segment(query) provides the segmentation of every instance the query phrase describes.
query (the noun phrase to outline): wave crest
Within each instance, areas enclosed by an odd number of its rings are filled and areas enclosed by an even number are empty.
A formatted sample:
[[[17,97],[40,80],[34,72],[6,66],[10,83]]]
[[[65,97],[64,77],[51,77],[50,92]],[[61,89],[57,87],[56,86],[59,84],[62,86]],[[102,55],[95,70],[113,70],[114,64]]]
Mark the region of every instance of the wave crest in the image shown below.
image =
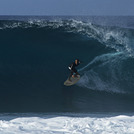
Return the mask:
[[[1,21],[0,28],[1,29],[5,29],[24,28],[43,28],[58,29],[62,29],[67,32],[71,32],[81,34],[89,38],[89,39],[92,38],[100,42],[107,47],[113,48],[114,49],[118,52],[124,52],[131,56],[133,56],[134,55],[134,51],[132,43],[134,42],[131,37],[131,33],[130,30],[117,27],[113,27],[103,26],[96,25],[89,22],[84,22],[76,20],[70,19],[72,20],[48,20],[50,21],[44,20],[37,20],[19,21]]]

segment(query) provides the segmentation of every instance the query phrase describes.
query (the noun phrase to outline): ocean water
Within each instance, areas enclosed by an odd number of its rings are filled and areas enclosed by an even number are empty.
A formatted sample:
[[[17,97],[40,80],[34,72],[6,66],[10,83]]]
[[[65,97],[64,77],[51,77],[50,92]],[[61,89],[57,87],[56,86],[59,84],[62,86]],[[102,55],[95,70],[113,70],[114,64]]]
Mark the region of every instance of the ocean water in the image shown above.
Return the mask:
[[[134,133],[134,125],[129,125],[134,123],[133,111],[134,113],[134,17],[126,16],[123,17],[89,16],[12,16],[0,16],[0,114],[0,132],[4,134],[15,133],[68,133],[96,133],[127,133],[129,134]],[[68,87],[64,86],[63,84],[70,74],[68,67],[76,58],[80,59],[83,63],[77,68],[81,75],[81,79],[76,85]],[[19,113],[29,113],[27,117],[19,116]],[[57,115],[49,116],[53,113],[62,113]],[[12,116],[11,113],[17,113],[17,116]],[[34,115],[30,116],[30,113],[37,113]],[[72,117],[71,113],[78,116]],[[61,126],[57,124],[61,121]],[[64,113],[70,113],[65,115],[63,116]],[[82,116],[83,112],[86,116]],[[116,116],[112,114],[116,112]],[[38,126],[37,129],[33,127]],[[45,113],[42,115],[39,113]],[[44,115],[46,113],[49,115]]]
[[[106,114],[73,114],[65,113],[67,114],[60,113],[58,114],[11,114],[1,114],[0,117],[0,133],[3,134],[133,134],[134,132],[134,116],[130,115],[126,115]]]

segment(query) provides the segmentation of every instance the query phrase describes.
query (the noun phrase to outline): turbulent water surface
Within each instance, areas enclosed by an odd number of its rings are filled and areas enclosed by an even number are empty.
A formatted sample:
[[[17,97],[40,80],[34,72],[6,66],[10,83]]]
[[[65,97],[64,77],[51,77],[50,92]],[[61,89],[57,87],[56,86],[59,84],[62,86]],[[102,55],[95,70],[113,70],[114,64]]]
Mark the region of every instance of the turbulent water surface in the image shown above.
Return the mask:
[[[30,16],[26,17],[18,16],[1,16],[0,19],[0,108],[0,112],[134,112],[134,22],[134,17],[90,17],[86,16],[62,17],[36,17]],[[70,87],[65,87],[63,84],[69,74],[68,65],[72,63],[77,58],[84,62],[78,68],[81,78],[79,82],[75,85]]]
[[[128,116],[124,115],[120,115],[102,114],[64,114],[58,113],[60,114],[55,114],[49,115],[51,114],[47,114],[41,115],[43,114],[38,115],[34,114],[27,114],[29,115],[23,114],[12,114],[14,115],[6,114],[1,114],[0,117],[0,133],[3,134],[133,134],[134,132],[134,116],[130,115]]]

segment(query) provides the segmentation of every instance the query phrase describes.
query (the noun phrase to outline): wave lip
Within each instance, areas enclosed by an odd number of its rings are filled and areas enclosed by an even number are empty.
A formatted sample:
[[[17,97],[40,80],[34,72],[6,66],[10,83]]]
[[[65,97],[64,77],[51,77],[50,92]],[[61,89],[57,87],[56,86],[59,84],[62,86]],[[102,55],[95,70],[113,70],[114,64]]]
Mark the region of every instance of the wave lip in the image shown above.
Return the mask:
[[[61,29],[67,32],[78,33],[88,37],[88,38],[92,38],[99,41],[101,43],[108,47],[115,49],[115,50],[120,52],[123,51],[128,53],[131,55],[133,55],[133,46],[130,44],[133,42],[130,38],[131,34],[131,30],[117,27],[111,26],[103,26],[95,24],[94,24],[91,22],[86,22],[78,20],[73,19],[65,20],[60,19],[54,20],[49,20],[31,19],[30,21],[30,19],[26,21],[0,21],[0,30],[5,29],[24,28],[40,28],[57,29]]]

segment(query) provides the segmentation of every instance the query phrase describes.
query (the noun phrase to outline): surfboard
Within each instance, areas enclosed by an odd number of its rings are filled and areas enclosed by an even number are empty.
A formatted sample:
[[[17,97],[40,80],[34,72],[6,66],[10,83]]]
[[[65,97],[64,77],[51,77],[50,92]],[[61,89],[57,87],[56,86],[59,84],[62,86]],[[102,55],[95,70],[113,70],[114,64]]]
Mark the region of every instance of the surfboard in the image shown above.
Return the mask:
[[[78,76],[72,77],[71,77],[69,81],[69,77],[64,83],[65,86],[70,86],[75,84],[79,81],[80,77],[80,75],[76,75]]]

